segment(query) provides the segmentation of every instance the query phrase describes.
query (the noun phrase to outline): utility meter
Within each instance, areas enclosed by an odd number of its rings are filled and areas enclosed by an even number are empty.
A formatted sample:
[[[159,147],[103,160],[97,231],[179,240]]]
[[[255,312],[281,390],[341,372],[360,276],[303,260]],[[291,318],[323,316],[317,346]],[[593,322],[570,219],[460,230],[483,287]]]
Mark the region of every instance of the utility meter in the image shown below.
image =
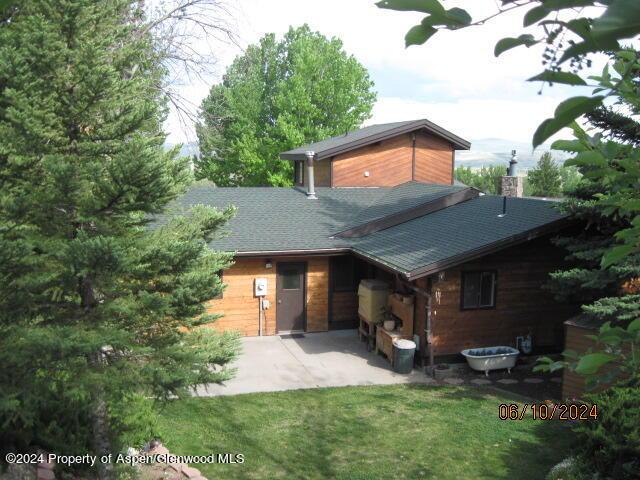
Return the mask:
[[[255,281],[255,296],[259,297],[268,295],[267,294],[267,279],[265,278],[256,278]]]

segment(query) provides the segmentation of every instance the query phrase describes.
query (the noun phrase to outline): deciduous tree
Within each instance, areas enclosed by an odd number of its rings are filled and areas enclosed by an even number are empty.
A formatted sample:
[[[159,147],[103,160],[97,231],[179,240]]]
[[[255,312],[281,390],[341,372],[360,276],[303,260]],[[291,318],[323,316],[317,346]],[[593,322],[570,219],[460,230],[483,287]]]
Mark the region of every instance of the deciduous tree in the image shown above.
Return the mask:
[[[252,45],[229,67],[220,84],[214,85],[202,105],[200,122],[197,128],[200,154],[195,160],[197,177],[209,179],[221,186],[291,185],[293,181],[292,164],[279,159],[279,153],[307,143],[344,133],[360,126],[370,115],[376,96],[372,89],[373,85],[366,70],[356,59],[345,52],[341,41],[336,38],[329,39],[305,25],[298,28],[291,28],[279,42],[273,33],[264,36],[257,45]]]

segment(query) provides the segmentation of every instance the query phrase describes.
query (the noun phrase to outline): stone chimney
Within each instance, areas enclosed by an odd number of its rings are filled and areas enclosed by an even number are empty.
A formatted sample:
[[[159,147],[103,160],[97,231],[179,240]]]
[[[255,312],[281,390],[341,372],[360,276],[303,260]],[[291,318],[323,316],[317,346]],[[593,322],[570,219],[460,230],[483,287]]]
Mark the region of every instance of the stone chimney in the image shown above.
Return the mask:
[[[506,197],[523,197],[523,179],[517,175],[517,159],[516,150],[512,150],[512,155],[507,173],[507,175],[503,176],[501,182],[501,194]]]
[[[307,173],[306,178],[307,190],[306,194],[308,199],[317,199],[315,194],[314,175],[314,163],[315,151],[308,151],[304,153],[307,158]]]

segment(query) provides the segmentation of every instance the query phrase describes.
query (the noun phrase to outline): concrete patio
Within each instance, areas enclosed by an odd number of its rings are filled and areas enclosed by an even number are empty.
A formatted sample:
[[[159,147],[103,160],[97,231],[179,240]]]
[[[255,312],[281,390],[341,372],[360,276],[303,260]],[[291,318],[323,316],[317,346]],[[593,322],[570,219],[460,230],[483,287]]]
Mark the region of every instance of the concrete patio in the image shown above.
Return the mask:
[[[409,374],[399,374],[392,371],[390,365],[383,357],[367,351],[365,342],[359,341],[356,330],[341,330],[329,332],[305,334],[303,338],[283,338],[279,336],[253,337],[242,338],[243,352],[233,366],[237,369],[236,377],[222,385],[204,385],[197,388],[195,394],[199,396],[209,396],[232,395],[245,393],[278,391],[308,388],[409,383],[433,383],[432,379],[428,378],[421,370],[415,370]]]

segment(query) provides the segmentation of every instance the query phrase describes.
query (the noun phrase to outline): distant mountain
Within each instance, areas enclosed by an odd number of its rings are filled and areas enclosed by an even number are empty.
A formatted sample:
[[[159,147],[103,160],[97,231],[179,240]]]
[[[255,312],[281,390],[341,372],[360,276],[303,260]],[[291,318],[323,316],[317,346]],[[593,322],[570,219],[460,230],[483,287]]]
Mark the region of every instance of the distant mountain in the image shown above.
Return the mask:
[[[507,166],[511,157],[511,152],[514,148],[517,152],[518,162],[518,168],[522,171],[526,171],[534,167],[540,155],[546,151],[550,151],[550,144],[545,144],[533,151],[530,143],[514,141],[497,138],[486,138],[486,139],[471,140],[471,149],[468,151],[456,151],[456,166],[474,167],[479,168],[483,166],[498,165]],[[199,153],[197,142],[183,144],[180,151],[180,156],[191,157]],[[554,157],[558,162],[562,162],[569,156],[562,152],[552,151]],[[173,144],[167,144],[164,146],[168,149],[174,146]]]
[[[542,153],[550,150],[550,144],[543,144],[534,151],[529,143],[497,138],[471,140],[471,149],[468,151],[456,151],[456,166],[474,167],[478,167],[493,165],[498,165],[507,166],[511,158],[511,151],[516,149],[519,169],[525,171],[534,167]],[[558,162],[562,163],[568,156],[562,152],[552,151],[553,156]]]

